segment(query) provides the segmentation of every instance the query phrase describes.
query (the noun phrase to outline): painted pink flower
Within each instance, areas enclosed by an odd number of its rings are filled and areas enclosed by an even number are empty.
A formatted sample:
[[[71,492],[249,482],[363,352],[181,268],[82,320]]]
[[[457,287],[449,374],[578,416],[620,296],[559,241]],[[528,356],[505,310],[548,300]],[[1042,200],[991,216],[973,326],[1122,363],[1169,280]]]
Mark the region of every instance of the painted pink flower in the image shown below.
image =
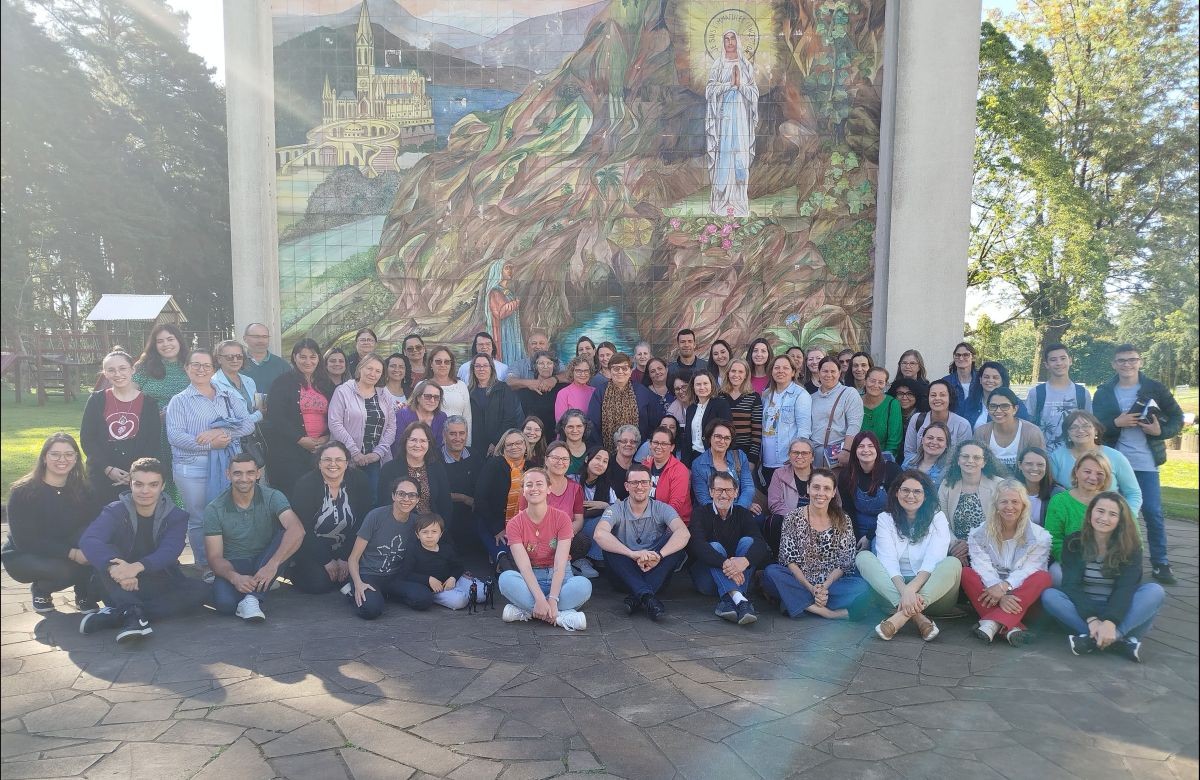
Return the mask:
[[[728,237],[733,231],[735,227],[731,224],[726,223],[721,230],[721,236]]]
[[[671,228],[674,230],[679,230],[682,224],[680,219],[676,218],[672,218],[669,223]]]
[[[732,241],[726,237],[721,243],[721,247],[727,250],[732,248]]]
[[[717,225],[710,223],[705,226],[704,233],[710,235],[717,232],[719,229]]]

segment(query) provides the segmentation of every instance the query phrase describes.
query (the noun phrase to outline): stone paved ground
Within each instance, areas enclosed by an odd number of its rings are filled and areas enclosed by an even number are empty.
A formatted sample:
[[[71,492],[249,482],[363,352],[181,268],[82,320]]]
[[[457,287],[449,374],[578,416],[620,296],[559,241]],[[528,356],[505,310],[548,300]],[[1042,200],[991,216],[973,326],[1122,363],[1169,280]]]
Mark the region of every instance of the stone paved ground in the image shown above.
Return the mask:
[[[28,590],[4,577],[2,600],[2,774],[5,779],[80,776],[91,778],[355,778],[627,778],[928,777],[938,773],[969,778],[1184,778],[1197,776],[1197,526],[1171,523],[1176,568],[1181,575],[1139,666],[1115,657],[1072,657],[1057,629],[1028,650],[982,645],[968,636],[970,620],[943,621],[941,638],[927,646],[909,632],[886,644],[863,626],[764,616],[747,630],[714,618],[707,601],[689,594],[678,577],[668,595],[669,618],[661,624],[625,617],[615,596],[603,585],[587,609],[589,630],[572,634],[541,625],[503,625],[496,612],[414,614],[396,606],[375,624],[356,620],[338,596],[310,598],[280,590],[269,606],[270,622],[256,627],[209,614],[157,625],[155,637],[136,648],[118,648],[109,636],[81,637],[72,605],[46,618],[28,611]]]

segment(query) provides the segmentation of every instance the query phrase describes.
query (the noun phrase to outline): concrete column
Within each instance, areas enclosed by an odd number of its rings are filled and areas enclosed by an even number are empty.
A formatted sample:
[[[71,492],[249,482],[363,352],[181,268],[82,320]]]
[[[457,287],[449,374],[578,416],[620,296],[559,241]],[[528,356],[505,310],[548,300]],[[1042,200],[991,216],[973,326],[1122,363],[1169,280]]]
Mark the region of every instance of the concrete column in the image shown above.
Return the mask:
[[[236,334],[240,336],[249,322],[264,322],[271,330],[271,351],[280,352],[281,324],[275,165],[272,23],[269,0],[224,0],[224,37],[225,45],[228,154],[230,178],[230,211],[233,275],[233,299]]]
[[[943,376],[955,343],[960,342],[965,317],[967,261],[972,184],[981,0],[889,0],[886,11],[885,83],[881,132],[879,213],[877,225],[872,352],[893,374],[900,355],[907,347],[921,350],[932,378]]]

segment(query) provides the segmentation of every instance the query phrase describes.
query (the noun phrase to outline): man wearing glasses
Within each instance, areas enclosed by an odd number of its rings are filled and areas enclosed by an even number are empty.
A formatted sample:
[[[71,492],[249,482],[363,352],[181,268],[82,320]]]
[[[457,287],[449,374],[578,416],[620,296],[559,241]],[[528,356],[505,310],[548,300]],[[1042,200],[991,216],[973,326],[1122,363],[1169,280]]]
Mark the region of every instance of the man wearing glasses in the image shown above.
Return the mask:
[[[532,328],[527,336],[526,355],[513,362],[509,367],[507,383],[515,389],[528,389],[541,394],[552,391],[559,381],[570,381],[561,362],[555,357],[554,376],[543,379],[537,379],[533,364],[534,356],[542,352],[551,353],[549,335],[546,330],[539,328]]]
[[[750,510],[736,504],[740,487],[729,472],[715,471],[707,481],[712,502],[695,510],[688,529],[690,534],[689,555],[695,562],[691,569],[692,580],[698,592],[708,596],[720,596],[714,613],[723,619],[742,625],[749,625],[757,620],[755,609],[746,595],[754,570],[768,562],[770,551]]]
[[[672,507],[650,498],[650,468],[635,462],[629,467],[625,484],[629,497],[606,509],[595,530],[593,540],[603,551],[606,567],[615,587],[631,593],[623,601],[629,615],[644,609],[652,621],[659,621],[667,610],[657,597],[682,559],[690,536],[688,529]]]
[[[1166,461],[1165,441],[1180,433],[1183,422],[1183,413],[1175,398],[1165,386],[1141,373],[1142,361],[1139,350],[1130,343],[1117,346],[1112,363],[1116,375],[1098,387],[1093,401],[1094,413],[1104,426],[1104,443],[1124,454],[1132,466],[1143,496],[1142,513],[1145,521],[1152,575],[1161,583],[1170,585],[1176,582],[1168,558],[1158,467]]]
[[[271,384],[280,376],[292,368],[287,361],[269,351],[270,333],[266,325],[259,323],[252,323],[244,330],[244,340],[247,346],[247,359],[239,371],[252,379],[257,387],[264,395],[270,391]]]

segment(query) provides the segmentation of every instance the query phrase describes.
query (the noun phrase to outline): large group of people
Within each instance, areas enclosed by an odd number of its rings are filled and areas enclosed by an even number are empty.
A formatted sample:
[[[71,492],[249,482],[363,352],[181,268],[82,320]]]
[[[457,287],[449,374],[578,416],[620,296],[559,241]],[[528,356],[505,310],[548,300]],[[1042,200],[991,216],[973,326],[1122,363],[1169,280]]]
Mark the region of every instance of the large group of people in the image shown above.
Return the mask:
[[[286,359],[269,352],[270,330],[258,323],[212,349],[192,347],[173,324],[157,325],[138,359],[118,349],[103,360],[101,381],[85,408],[78,439],[63,432],[47,438],[34,469],[11,488],[3,564],[13,578],[30,584],[34,611],[54,611],[54,592],[72,587],[84,634],[116,628],[118,642],[152,634],[151,621],[204,605],[255,623],[279,577],[307,595],[337,591],[359,618],[374,620],[390,601],[415,610],[463,608],[498,588],[508,623],[538,619],[570,631],[586,629],[593,579],[606,575],[628,611],[659,621],[668,611],[659,595],[675,573],[686,570],[697,593],[716,600],[715,615],[745,627],[757,621],[756,593],[790,618],[863,619],[874,602],[887,608],[874,633],[889,641],[910,622],[926,642],[940,634],[935,618],[973,607],[979,639],[1030,642],[1029,613],[1038,604],[1065,628],[1075,654],[1112,649],[1136,660],[1172,577],[1157,472],[1165,457],[1163,441],[1181,429],[1182,412],[1167,388],[1142,374],[1139,350],[1122,344],[1113,357],[1114,376],[1091,395],[1071,378],[1070,353],[1061,343],[1044,347],[1045,380],[1020,399],[1000,362],[978,364],[971,344],[957,344],[945,376],[931,379],[920,351],[905,350],[893,374],[864,351],[779,348],[758,337],[743,352],[719,339],[703,354],[693,331],[679,330],[672,356],[656,356],[644,341],[630,354],[583,336],[561,360],[543,329],[529,332],[524,356],[507,364],[493,335],[476,333],[462,365],[451,348],[408,335],[386,356],[374,331],[361,329],[347,352],[301,338]],[[1142,583],[1141,510],[1154,582]],[[488,571],[471,573],[464,560],[486,554]],[[186,571],[178,562],[186,543],[195,561]]]

